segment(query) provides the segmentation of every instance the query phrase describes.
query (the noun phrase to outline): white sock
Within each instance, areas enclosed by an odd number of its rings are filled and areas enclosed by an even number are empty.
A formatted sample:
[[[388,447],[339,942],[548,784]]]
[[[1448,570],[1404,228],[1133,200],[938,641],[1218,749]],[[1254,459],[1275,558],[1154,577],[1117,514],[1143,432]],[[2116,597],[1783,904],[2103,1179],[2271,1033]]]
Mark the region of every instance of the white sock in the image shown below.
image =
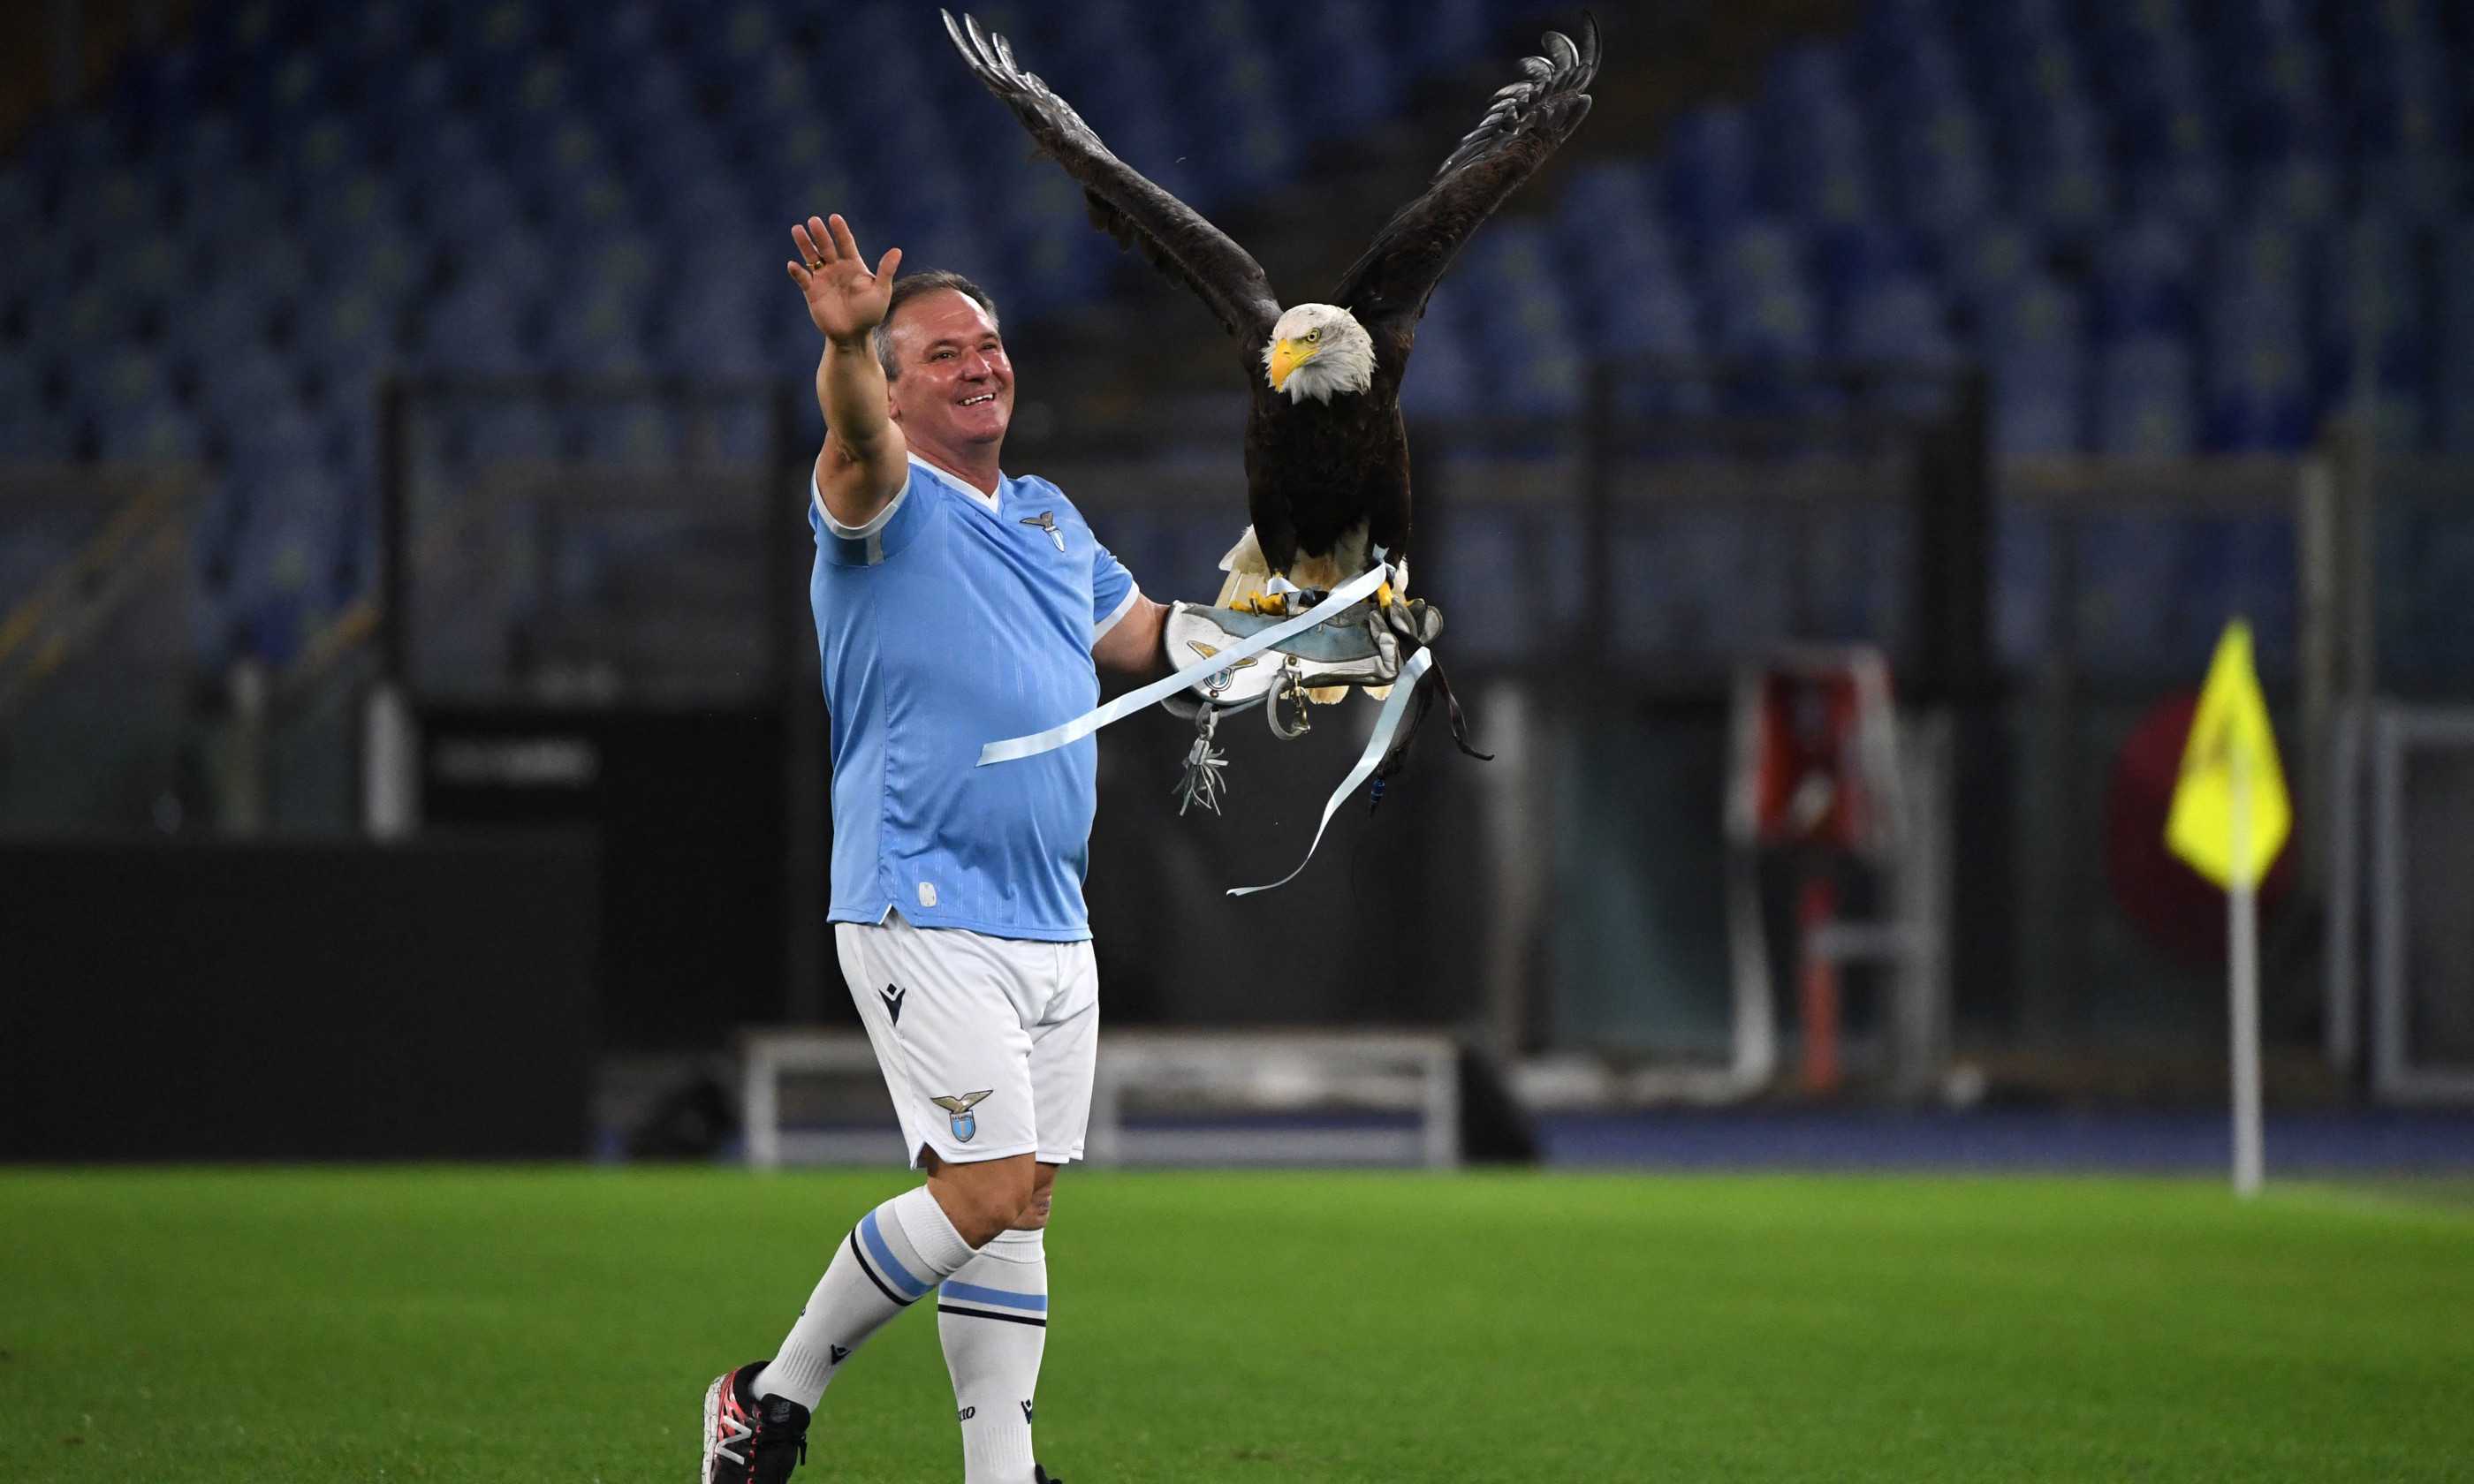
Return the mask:
[[[864,1216],[842,1243],[775,1357],[755,1379],[757,1396],[786,1396],[813,1411],[839,1364],[885,1324],[970,1260],[974,1255],[924,1185],[885,1203]]]
[[[953,1272],[940,1288],[937,1328],[954,1387],[964,1446],[965,1484],[1030,1484],[1033,1476],[1032,1404],[1044,1346],[1049,1286],[1042,1231],[1006,1231],[990,1241],[970,1263]]]

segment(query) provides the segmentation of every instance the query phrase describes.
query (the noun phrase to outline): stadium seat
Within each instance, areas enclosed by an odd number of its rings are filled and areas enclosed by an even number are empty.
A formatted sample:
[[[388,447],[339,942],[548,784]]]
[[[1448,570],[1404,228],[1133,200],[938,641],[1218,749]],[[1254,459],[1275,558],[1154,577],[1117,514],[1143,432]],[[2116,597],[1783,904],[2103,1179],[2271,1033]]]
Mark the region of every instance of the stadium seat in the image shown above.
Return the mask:
[[[1741,108],[1713,106],[1698,109],[1678,122],[1671,132],[1661,178],[1666,217],[1677,227],[1703,241],[1722,234],[1750,212],[1754,200],[1755,142],[1750,122]]]
[[[2187,344],[2170,337],[2154,334],[2110,345],[2102,353],[2098,366],[2095,441],[2098,452],[2144,457],[2183,457],[2196,451],[2198,431],[2194,411],[2194,368]]]
[[[2098,332],[2110,340],[2153,334],[2186,335],[2196,329],[2195,285],[2197,255],[2191,236],[2174,223],[2154,219],[2119,227],[2098,249],[2096,306]]]
[[[2206,370],[2205,443],[2210,447],[2228,452],[2296,451],[2307,446],[2315,430],[2311,411],[2311,385],[2307,342],[2299,335],[2268,328],[2230,332],[2212,344]]]
[[[1996,452],[2002,457],[2064,454],[2081,451],[2085,443],[2085,379],[2074,348],[2064,354],[1997,360],[1990,369],[1992,387],[1992,441]]]
[[[1923,278],[1908,276],[1882,281],[1851,301],[1840,316],[1834,348],[1841,359],[1891,363],[1912,367],[1948,367],[1955,365],[1960,355],[1950,332],[1942,299]]]
[[[1899,183],[1900,207],[1908,223],[1938,237],[1947,237],[1970,227],[1991,212],[1994,206],[1987,144],[1981,123],[1970,105],[1953,96],[1916,117],[1898,125],[1892,136],[1889,178]]]

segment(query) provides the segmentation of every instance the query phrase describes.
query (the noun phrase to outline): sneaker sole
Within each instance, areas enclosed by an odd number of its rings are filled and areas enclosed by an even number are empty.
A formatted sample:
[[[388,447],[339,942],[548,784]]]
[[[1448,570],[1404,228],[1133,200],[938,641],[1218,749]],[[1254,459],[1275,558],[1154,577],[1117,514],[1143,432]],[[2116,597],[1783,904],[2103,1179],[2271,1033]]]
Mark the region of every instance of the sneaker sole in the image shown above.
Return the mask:
[[[722,1388],[730,1380],[730,1373],[726,1373],[708,1387],[703,1405],[702,1458],[697,1484],[715,1484],[716,1445]]]

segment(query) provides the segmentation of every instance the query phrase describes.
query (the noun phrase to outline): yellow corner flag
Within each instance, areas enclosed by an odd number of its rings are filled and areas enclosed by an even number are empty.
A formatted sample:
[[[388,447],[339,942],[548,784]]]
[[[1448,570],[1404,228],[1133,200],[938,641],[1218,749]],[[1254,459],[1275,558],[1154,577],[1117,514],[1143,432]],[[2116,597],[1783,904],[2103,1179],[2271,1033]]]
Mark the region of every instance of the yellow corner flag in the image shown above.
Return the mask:
[[[2251,634],[2245,621],[2231,621],[2215,652],[2191,728],[2167,825],[2167,844],[2176,854],[2221,888],[2257,885],[2292,831],[2292,811],[2267,707],[2253,663]],[[2237,819],[2238,803],[2246,803],[2246,818]]]

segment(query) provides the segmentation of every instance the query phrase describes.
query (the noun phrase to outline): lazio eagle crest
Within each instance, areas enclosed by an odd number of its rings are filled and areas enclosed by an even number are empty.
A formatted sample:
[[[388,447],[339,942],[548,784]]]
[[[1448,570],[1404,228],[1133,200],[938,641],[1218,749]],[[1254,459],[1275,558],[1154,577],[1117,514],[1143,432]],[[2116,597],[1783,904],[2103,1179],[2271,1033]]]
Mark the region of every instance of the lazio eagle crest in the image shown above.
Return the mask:
[[[992,1093],[992,1089],[958,1095],[934,1096],[929,1100],[951,1114],[951,1126],[955,1138],[964,1142],[971,1141],[976,1132],[976,1118],[973,1111],[977,1105]]]
[[[1061,530],[1056,525],[1053,511],[1043,511],[1035,516],[1022,518],[1019,523],[1036,527],[1045,532],[1060,554],[1066,549]]]

